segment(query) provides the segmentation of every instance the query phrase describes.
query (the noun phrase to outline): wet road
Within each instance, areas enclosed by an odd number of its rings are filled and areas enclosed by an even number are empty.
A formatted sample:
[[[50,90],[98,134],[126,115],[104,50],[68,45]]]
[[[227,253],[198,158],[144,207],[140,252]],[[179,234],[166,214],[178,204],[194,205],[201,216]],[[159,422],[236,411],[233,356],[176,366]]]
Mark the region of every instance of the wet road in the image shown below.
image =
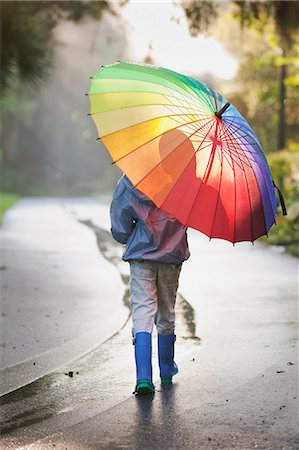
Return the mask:
[[[92,349],[108,338],[122,326],[127,316],[127,309],[122,306],[124,287],[116,267],[108,262],[98,250],[94,233],[74,219],[56,199],[22,199],[6,216],[1,230],[0,253],[1,301],[0,334],[0,396],[34,380]],[[114,314],[117,307],[119,314]]]
[[[134,365],[129,322],[117,333],[90,353],[22,388],[1,398],[2,419],[1,448],[20,448],[115,449],[119,448],[146,449],[232,449],[298,449],[299,445],[297,430],[298,418],[298,369],[297,324],[298,316],[297,280],[298,260],[266,248],[245,244],[232,248],[228,243],[210,242],[198,233],[191,231],[189,235],[192,257],[184,266],[180,283],[177,314],[177,342],[176,357],[180,370],[171,389],[164,389],[156,382],[157,391],[153,397],[139,398],[132,395],[134,384]],[[71,215],[95,233],[100,252],[120,273],[124,289],[123,303],[128,304],[128,268],[120,261],[120,248],[114,245],[107,230],[107,207],[93,202],[83,204],[70,201],[63,203]],[[156,354],[154,350],[154,379],[158,380]]]

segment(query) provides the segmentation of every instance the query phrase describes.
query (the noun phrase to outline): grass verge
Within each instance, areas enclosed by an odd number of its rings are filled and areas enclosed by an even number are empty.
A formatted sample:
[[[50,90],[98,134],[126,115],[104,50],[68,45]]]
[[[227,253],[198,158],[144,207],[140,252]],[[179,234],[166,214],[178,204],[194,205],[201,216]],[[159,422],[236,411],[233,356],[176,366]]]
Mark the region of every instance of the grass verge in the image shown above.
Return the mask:
[[[0,192],[0,224],[2,224],[3,218],[4,215],[6,211],[14,205],[20,197],[18,195],[5,193]]]

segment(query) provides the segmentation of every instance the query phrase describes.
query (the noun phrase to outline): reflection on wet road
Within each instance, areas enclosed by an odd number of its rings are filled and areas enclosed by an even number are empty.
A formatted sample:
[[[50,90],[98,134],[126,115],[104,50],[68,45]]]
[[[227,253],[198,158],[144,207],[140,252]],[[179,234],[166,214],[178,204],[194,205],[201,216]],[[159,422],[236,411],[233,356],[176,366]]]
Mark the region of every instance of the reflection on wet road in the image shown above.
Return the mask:
[[[126,288],[123,300],[126,307],[130,308],[130,297],[129,284],[130,280],[129,273],[129,265],[123,261],[121,257],[122,255],[123,247],[115,241],[109,232],[95,225],[89,220],[81,220],[80,222],[92,229],[96,236],[98,247],[104,257],[118,269]],[[177,326],[178,334],[184,339],[193,339],[199,343],[200,339],[196,334],[196,328],[195,313],[193,308],[190,303],[186,300],[180,292],[178,292],[177,304],[176,308]]]
[[[165,389],[156,381],[156,395],[143,398],[133,396],[135,372],[130,325],[129,321],[113,336],[96,349],[77,360],[23,388],[1,398],[2,433],[0,441],[1,448],[55,448],[73,450],[123,448],[148,450],[194,450],[242,449],[293,450],[299,448],[297,427],[298,399],[298,356],[296,319],[298,312],[297,299],[295,294],[297,262],[293,259],[256,246],[256,249],[239,246],[233,253],[221,244],[206,248],[199,235],[191,234],[193,258],[182,275],[177,311],[177,334],[176,357],[180,370],[173,385]],[[83,222],[96,233],[99,250],[119,271],[126,288],[124,303],[129,306],[128,266],[121,261],[122,247],[114,244],[109,233],[89,222]],[[157,345],[154,333],[153,353],[154,379],[158,380]]]
[[[69,426],[111,407],[131,396],[134,385],[135,371],[131,341],[131,333],[129,320],[122,329],[94,351],[56,372],[48,375],[1,398],[2,420],[0,431],[2,437],[0,442],[4,446],[10,446],[12,442],[23,445],[65,428],[65,421]],[[196,334],[196,328],[194,310],[183,296],[179,293],[177,308],[177,329],[178,337],[176,354],[178,362],[196,344],[200,343],[200,338]],[[108,232],[94,225],[89,221],[82,222],[95,232],[99,249],[105,258],[117,267],[126,288],[123,300],[126,307],[130,308],[129,278],[128,265],[121,260],[122,247],[116,243]],[[157,364],[154,368],[154,377],[158,379],[158,369]],[[153,348],[153,358],[157,360],[157,351]],[[146,403],[140,404],[140,408],[145,408]],[[69,371],[73,372],[73,378],[68,375]],[[154,335],[154,347],[156,344],[156,336]],[[128,319],[130,316],[128,308]]]

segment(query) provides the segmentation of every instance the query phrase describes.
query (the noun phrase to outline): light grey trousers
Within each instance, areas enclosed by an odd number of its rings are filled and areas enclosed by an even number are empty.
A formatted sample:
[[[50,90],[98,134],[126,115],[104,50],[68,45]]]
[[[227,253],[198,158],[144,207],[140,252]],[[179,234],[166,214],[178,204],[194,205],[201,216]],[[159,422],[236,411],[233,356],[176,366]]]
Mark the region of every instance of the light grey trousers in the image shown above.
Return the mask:
[[[134,337],[137,332],[145,332],[152,333],[155,323],[158,333],[164,335],[174,334],[175,324],[175,307],[181,264],[170,264],[147,261],[130,261],[131,279],[131,302],[133,326],[132,332]]]

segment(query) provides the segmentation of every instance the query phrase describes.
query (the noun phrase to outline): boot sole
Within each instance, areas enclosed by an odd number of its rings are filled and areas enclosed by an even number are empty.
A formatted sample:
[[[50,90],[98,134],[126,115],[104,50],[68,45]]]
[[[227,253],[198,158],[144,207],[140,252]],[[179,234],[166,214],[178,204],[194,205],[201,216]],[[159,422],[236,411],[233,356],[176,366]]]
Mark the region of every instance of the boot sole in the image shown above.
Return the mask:
[[[151,394],[155,393],[155,389],[153,385],[149,382],[144,382],[140,381],[142,382],[138,382],[135,388],[135,392],[134,393],[139,395],[140,394],[142,395]]]
[[[172,384],[172,377],[161,377],[161,384],[166,385],[168,384]]]

